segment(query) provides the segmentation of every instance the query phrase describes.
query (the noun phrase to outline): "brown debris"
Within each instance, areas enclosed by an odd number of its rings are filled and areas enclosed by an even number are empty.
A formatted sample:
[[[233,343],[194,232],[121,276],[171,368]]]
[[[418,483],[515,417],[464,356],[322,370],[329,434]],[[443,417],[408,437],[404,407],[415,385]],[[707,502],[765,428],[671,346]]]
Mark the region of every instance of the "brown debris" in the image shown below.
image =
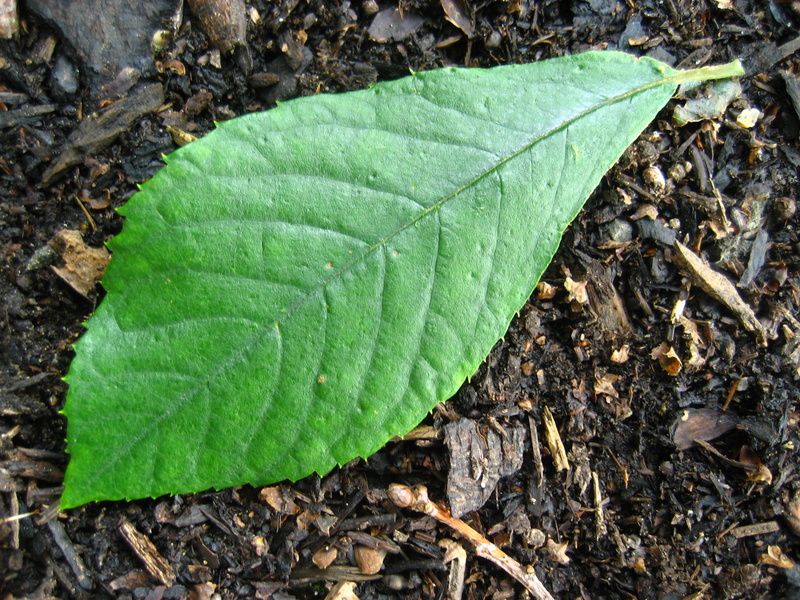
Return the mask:
[[[212,43],[223,53],[227,53],[246,43],[246,36],[247,18],[244,0],[188,0],[188,4],[191,11],[198,19],[202,28],[208,35]]]
[[[170,564],[164,559],[150,540],[145,535],[141,533],[126,519],[122,519],[118,525],[118,530],[133,551],[144,565],[148,573],[168,587],[173,585],[176,580],[176,575]]]
[[[751,307],[742,300],[734,284],[725,276],[712,268],[691,250],[677,241],[673,247],[673,261],[683,273],[691,279],[693,284],[698,286],[711,296],[723,304],[738,317],[746,329],[755,333],[760,344],[765,345],[769,336],[767,331],[755,315]]]
[[[546,405],[542,409],[542,420],[544,428],[546,442],[555,465],[556,471],[568,470],[569,466],[566,451],[551,411]]]
[[[131,591],[137,588],[146,586],[151,580],[149,574],[141,570],[133,570],[115,579],[108,584],[109,589],[112,591]]]
[[[110,254],[105,247],[94,248],[85,244],[79,231],[69,230],[60,230],[49,243],[50,247],[64,260],[64,267],[51,266],[54,272],[77,292],[87,298],[93,296],[97,284],[101,279],[110,259]]]
[[[589,301],[587,289],[588,281],[575,281],[569,276],[567,276],[564,283],[564,287],[568,294],[567,302],[576,303],[579,305],[585,305]]]
[[[559,564],[564,565],[570,564],[571,560],[567,554],[569,547],[567,542],[556,542],[549,538],[546,543],[545,548],[551,560]]]
[[[438,543],[446,552],[444,560],[444,564],[451,564],[444,595],[445,600],[461,600],[465,581],[467,553],[461,545],[454,541],[449,539],[442,539]]]
[[[664,341],[660,346],[656,347],[651,353],[651,358],[658,361],[663,370],[674,377],[676,375],[681,371],[683,364],[675,349]]]
[[[769,545],[766,553],[762,554],[760,558],[761,563],[784,569],[791,569],[795,567],[795,563],[789,558],[779,546],[773,545]]]
[[[285,488],[277,486],[262,488],[259,494],[261,499],[265,502],[277,512],[283,514],[295,514],[299,513],[300,509],[291,497]]]

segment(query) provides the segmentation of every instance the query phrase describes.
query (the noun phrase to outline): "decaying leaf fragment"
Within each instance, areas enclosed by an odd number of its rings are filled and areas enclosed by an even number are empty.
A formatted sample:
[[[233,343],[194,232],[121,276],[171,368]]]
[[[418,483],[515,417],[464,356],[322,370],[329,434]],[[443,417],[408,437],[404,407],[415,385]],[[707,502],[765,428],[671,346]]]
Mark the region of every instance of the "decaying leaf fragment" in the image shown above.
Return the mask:
[[[567,554],[569,547],[567,542],[556,542],[552,539],[548,539],[545,548],[551,560],[563,565],[569,564],[571,560]]]
[[[680,270],[691,279],[693,283],[702,289],[711,296],[723,304],[737,316],[746,329],[755,333],[760,344],[764,346],[769,335],[766,329],[757,318],[752,308],[742,299],[733,283],[721,273],[713,269],[700,257],[691,250],[679,242],[675,242],[673,249],[673,261]]]
[[[773,545],[769,545],[766,553],[761,555],[760,561],[761,563],[785,569],[792,569],[796,564],[789,558],[779,546]]]
[[[715,439],[736,428],[740,423],[740,418],[731,412],[714,409],[687,409],[681,412],[672,427],[672,440],[679,449],[683,450],[693,447],[697,441],[709,441]]]
[[[467,12],[464,0],[441,0],[441,5],[445,12],[447,20],[460,29],[471,39],[474,35],[475,31],[473,22]]]
[[[682,368],[682,361],[673,347],[666,342],[664,342],[651,352],[651,358],[657,360],[664,371],[674,376],[678,374]]]

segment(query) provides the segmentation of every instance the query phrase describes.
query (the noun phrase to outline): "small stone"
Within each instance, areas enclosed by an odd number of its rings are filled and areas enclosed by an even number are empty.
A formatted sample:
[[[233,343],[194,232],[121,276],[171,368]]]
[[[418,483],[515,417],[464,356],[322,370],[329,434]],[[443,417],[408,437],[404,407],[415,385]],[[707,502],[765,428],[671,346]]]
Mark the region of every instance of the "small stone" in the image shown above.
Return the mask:
[[[491,49],[499,47],[502,41],[502,36],[497,30],[493,30],[489,36],[486,42],[486,47]]]
[[[655,166],[650,166],[645,169],[642,175],[645,182],[649,187],[655,191],[663,191],[666,186],[666,180],[663,173],[659,167]]]
[[[547,538],[544,532],[538,529],[533,528],[526,532],[524,536],[526,542],[530,547],[534,548],[538,548],[544,545],[547,539]]]
[[[362,4],[362,9],[365,15],[370,16],[376,14],[379,10],[379,5],[376,0],[365,0]]]
[[[63,54],[59,54],[56,59],[51,74],[50,82],[53,93],[58,98],[65,98],[73,95],[79,90],[79,81],[77,71],[71,62]]]
[[[787,221],[795,215],[796,211],[796,204],[795,200],[789,197],[779,197],[774,202],[774,213],[777,218],[782,221]]]
[[[408,587],[408,582],[404,576],[397,574],[391,574],[383,577],[382,581],[388,588],[394,591],[402,591]]]
[[[614,242],[621,243],[625,243],[629,242],[633,239],[634,227],[628,222],[621,219],[615,219],[608,224],[608,232],[609,236]]]
[[[57,254],[48,244],[37,249],[33,254],[25,267],[25,272],[32,272],[50,264],[56,259]]]
[[[685,178],[687,174],[691,169],[691,163],[685,162],[687,163],[677,163],[671,166],[668,171],[668,176],[676,183],[680,183]]]
[[[745,108],[739,115],[736,120],[737,124],[745,128],[750,128],[754,126],[760,118],[764,116],[762,112],[755,108]]]

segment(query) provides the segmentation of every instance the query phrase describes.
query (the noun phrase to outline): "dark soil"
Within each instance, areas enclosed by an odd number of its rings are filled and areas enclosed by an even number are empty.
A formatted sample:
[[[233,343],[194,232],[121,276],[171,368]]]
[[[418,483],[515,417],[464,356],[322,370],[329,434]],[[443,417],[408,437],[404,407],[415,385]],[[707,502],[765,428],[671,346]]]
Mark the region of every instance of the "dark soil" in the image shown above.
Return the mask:
[[[99,78],[84,76],[76,94],[51,76],[60,55],[81,64],[49,23],[22,9],[20,37],[0,44],[0,184],[0,511],[0,525],[0,590],[5,598],[324,598],[335,581],[353,581],[358,598],[443,598],[452,567],[438,542],[457,534],[428,517],[395,508],[385,496],[388,483],[426,484],[432,499],[446,503],[449,473],[452,502],[476,500],[455,497],[458,460],[444,442],[445,425],[469,418],[484,440],[513,440],[499,485],[462,518],[523,564],[530,564],[554,597],[592,599],[800,598],[800,486],[798,377],[800,373],[800,252],[795,204],[800,186],[799,116],[796,3],[698,0],[626,2],[471,2],[473,39],[446,19],[440,2],[402,1],[403,14],[422,17],[415,30],[387,43],[371,40],[372,2],[252,1],[245,46],[219,57],[188,9],[178,32],[157,57],[164,72],[145,72],[136,88],[159,81],[165,98],[157,111],[114,125],[123,131],[51,177],[47,171],[64,151],[70,135],[98,106]],[[570,228],[544,281],[555,289],[539,288],[471,382],[428,420],[421,439],[389,443],[380,453],[325,475],[263,489],[246,488],[133,502],[107,502],[58,513],[59,484],[69,457],[64,453],[65,421],[60,415],[72,346],[103,291],[79,294],[50,268],[63,263],[47,244],[61,230],[78,230],[91,247],[99,247],[122,229],[116,211],[162,164],[160,156],[177,147],[166,125],[201,137],[216,122],[272,106],[277,99],[362,88],[368,84],[442,66],[489,66],[540,60],[593,49],[618,49],[687,67],[744,60],[743,94],[718,118],[676,127],[672,120],[673,100],[609,173]],[[764,345],[739,317],[675,267],[672,243],[676,239],[699,252],[731,280],[767,330]],[[522,598],[527,593],[504,572],[478,558],[467,544],[465,598]],[[380,572],[367,576],[355,564],[354,547],[390,546]],[[542,422],[548,406],[566,450],[568,469],[559,471]],[[741,127],[735,119],[748,106],[763,113],[753,127]],[[152,542],[155,551],[122,537],[129,525]],[[147,553],[164,558],[160,568],[140,561]],[[324,572],[317,568],[325,554],[336,559]],[[588,298],[566,289],[586,283]],[[671,313],[685,300],[682,317]]]

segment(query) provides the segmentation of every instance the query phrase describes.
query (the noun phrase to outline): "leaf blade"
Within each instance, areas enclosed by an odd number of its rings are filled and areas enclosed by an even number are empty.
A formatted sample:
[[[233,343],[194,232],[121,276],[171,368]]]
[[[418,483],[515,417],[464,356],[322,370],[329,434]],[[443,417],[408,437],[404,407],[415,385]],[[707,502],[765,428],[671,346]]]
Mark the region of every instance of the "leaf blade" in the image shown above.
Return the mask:
[[[405,433],[474,371],[527,297],[555,251],[562,232],[601,177],[675,90],[670,71],[658,63],[607,53],[538,64],[539,72],[529,77],[531,66],[426,73],[352,94],[296,100],[253,118],[235,120],[171,156],[168,164],[122,211],[128,218],[124,233],[111,242],[115,255],[104,282],[109,293],[80,343],[68,380],[69,449],[72,454],[62,506],[74,506],[98,498],[137,497],[299,477],[372,452],[393,435]],[[96,452],[110,446],[120,427],[109,426],[115,412],[127,413],[135,430],[111,457]],[[571,108],[556,119],[544,120],[564,102],[552,92],[563,89],[571,81]],[[136,415],[127,411],[129,378],[136,378]],[[549,224],[530,232],[525,215]],[[519,98],[535,97],[537,103],[520,108]],[[578,183],[563,176],[566,170],[581,174]],[[215,156],[220,146],[235,149],[226,156]],[[304,201],[310,191],[325,203]],[[182,251],[171,252],[168,235]],[[635,73],[619,76],[621,64]],[[93,416],[101,407],[111,418]],[[225,401],[237,397],[236,411]]]

